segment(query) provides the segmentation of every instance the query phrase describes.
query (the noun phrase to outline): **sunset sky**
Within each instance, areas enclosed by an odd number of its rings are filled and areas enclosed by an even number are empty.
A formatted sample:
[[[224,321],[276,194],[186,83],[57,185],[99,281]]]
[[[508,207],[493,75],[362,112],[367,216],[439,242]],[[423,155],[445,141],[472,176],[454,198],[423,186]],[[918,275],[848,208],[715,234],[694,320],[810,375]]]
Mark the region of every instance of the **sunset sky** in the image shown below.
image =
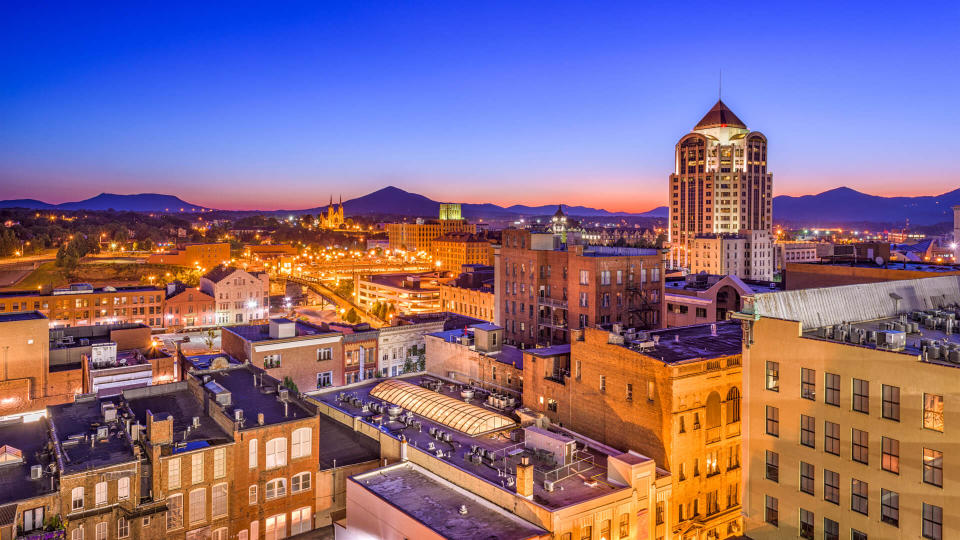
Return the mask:
[[[664,204],[674,145],[717,100],[719,71],[723,71],[723,99],[749,127],[768,135],[775,194],[807,195],[843,185],[877,195],[939,194],[960,187],[960,70],[960,3],[808,3],[582,2],[365,2],[184,4],[7,2],[0,10],[0,199],[29,197],[57,203],[104,193],[172,193],[190,202],[216,208],[304,208],[326,202],[330,193],[349,199],[391,184],[439,200],[509,204],[580,203],[615,211],[643,211]]]

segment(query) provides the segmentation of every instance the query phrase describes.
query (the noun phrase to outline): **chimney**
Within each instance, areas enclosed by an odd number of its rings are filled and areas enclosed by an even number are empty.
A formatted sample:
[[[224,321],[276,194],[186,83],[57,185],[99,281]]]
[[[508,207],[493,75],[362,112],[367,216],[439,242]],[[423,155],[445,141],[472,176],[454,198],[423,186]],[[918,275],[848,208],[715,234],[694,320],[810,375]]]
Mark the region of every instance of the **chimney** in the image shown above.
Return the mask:
[[[261,425],[261,427],[264,423],[264,414],[261,412],[259,412],[257,417],[258,425]]]
[[[400,444],[400,461],[408,461],[408,448],[409,444],[406,438],[402,436]]]
[[[717,325],[716,323],[712,323],[710,327],[711,329],[711,336],[717,336]]]
[[[517,494],[528,499],[532,499],[533,494],[534,474],[534,468],[528,456],[523,456],[516,469],[517,487]]]
[[[146,434],[151,443],[155,445],[169,444],[173,442],[173,416],[166,413],[159,413],[155,416],[149,409],[147,412],[147,421]]]

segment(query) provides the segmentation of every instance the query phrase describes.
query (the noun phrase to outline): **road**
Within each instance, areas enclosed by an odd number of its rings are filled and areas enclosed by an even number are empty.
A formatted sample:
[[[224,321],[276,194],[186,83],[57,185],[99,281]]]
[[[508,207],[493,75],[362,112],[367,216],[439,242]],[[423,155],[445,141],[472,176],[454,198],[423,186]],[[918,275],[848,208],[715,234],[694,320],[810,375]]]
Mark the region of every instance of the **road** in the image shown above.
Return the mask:
[[[315,292],[319,294],[332,304],[336,305],[338,309],[343,309],[348,311],[352,308],[356,311],[362,322],[370,323],[371,327],[378,328],[389,325],[387,322],[366,312],[359,306],[339,296],[331,289],[315,278],[309,278],[285,276],[271,278],[273,279],[284,280],[303,285],[308,287]]]

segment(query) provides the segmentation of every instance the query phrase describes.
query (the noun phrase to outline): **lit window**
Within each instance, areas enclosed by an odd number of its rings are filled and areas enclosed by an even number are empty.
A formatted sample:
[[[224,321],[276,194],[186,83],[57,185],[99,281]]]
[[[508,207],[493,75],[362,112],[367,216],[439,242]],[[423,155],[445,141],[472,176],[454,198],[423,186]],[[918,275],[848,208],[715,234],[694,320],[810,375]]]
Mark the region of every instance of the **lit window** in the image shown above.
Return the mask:
[[[189,497],[189,522],[191,525],[202,522],[206,519],[206,488],[200,488],[190,492]]]

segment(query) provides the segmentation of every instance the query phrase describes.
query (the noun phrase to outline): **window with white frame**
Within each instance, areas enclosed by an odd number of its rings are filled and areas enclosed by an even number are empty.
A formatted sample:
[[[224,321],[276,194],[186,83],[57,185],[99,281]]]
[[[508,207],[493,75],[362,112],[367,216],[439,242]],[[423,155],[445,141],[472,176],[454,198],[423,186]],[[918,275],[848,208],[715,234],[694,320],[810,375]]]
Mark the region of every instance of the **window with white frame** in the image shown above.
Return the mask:
[[[291,479],[291,493],[297,493],[303,491],[309,490],[311,486],[311,472],[304,472],[294,475]]]
[[[279,478],[267,482],[265,489],[265,500],[270,500],[276,498],[281,497],[286,495],[286,478]]]
[[[120,538],[125,538],[129,537],[130,528],[129,521],[122,516],[119,516],[117,523],[118,528],[117,537]]]
[[[212,486],[211,505],[211,513],[212,519],[226,515],[228,506],[227,497],[227,483],[223,483]]]
[[[101,522],[96,524],[95,529],[95,540],[107,540],[107,522]]]
[[[212,540],[228,540],[228,530],[225,526],[214,530],[212,536]]]
[[[327,371],[325,372],[321,372],[317,374],[317,387],[322,388],[329,387],[333,385],[332,376],[333,371]]]
[[[263,357],[264,364],[264,368],[268,369],[273,368],[277,368],[281,367],[281,353],[276,353],[274,354],[270,354]]]
[[[244,530],[239,531],[238,535],[237,540],[249,540],[248,531],[247,529],[242,529]]]
[[[286,537],[286,514],[281,514],[269,517],[265,521],[265,540],[279,540]]]
[[[272,469],[286,465],[287,449],[287,442],[286,438],[276,438],[267,442],[266,446],[265,461],[266,470]]]
[[[118,500],[125,500],[129,498],[130,477],[123,477],[118,479],[117,486],[117,496]]]
[[[84,540],[84,529],[82,524],[74,529],[71,533],[71,540]]]
[[[317,361],[322,361],[331,360],[333,357],[333,348],[318,348],[317,351]]]
[[[71,499],[72,503],[71,508],[74,511],[83,509],[84,505],[84,487],[76,487],[72,489],[71,495]]]
[[[251,505],[256,505],[258,502],[258,486],[255,484],[248,487],[248,503]]]
[[[249,453],[248,464],[249,468],[256,468],[258,460],[258,448],[257,450],[258,440],[256,439],[251,439],[249,442]]]
[[[201,451],[191,456],[191,484],[197,484],[203,482],[204,473],[203,469],[204,465],[204,455]]]
[[[225,475],[226,455],[225,457],[226,449],[224,448],[216,448],[213,453],[214,459],[214,473],[213,471],[214,478],[223,478]]]
[[[259,521],[252,521],[250,524],[250,540],[259,540]]]
[[[191,525],[202,522],[206,519],[206,488],[200,488],[190,492],[189,497],[189,522]]]
[[[181,484],[181,478],[180,457],[177,458],[173,458],[168,461],[168,489],[172,490],[180,488]]]
[[[167,503],[166,526],[167,531],[178,529],[183,526],[183,498],[182,494],[177,494],[167,497]]]
[[[95,486],[95,505],[98,506],[105,505],[107,502],[107,482],[98,482]]]
[[[312,440],[312,428],[300,428],[295,430],[292,435],[291,454],[291,458],[297,458],[309,456],[311,454]]]
[[[294,535],[307,532],[311,530],[311,507],[304,507],[291,512],[291,527],[290,534]]]

